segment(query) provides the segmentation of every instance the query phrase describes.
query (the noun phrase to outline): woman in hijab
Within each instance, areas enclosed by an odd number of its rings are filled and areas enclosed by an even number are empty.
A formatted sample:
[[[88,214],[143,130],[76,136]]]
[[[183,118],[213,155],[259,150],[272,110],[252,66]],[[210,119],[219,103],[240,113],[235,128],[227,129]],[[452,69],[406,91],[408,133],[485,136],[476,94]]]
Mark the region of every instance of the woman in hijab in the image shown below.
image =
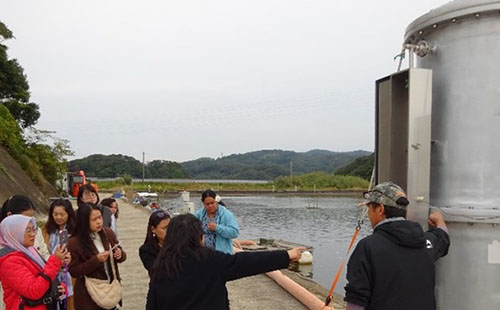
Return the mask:
[[[33,217],[35,213],[34,209],[34,205],[32,201],[26,196],[22,195],[13,195],[6,200],[3,205],[0,214],[0,222],[4,220],[8,216],[16,214],[21,214],[29,217]],[[35,239],[35,248],[41,255],[46,261],[49,258],[50,254],[46,246],[44,241],[42,231],[38,227]]]
[[[2,284],[4,292],[4,301],[7,310],[15,310],[19,309],[32,310],[44,310],[48,309],[46,304],[43,303],[42,298],[47,291],[51,289],[52,282],[55,278],[62,265],[63,261],[69,262],[70,256],[67,250],[64,246],[58,246],[46,263],[34,246],[37,229],[35,218],[18,214],[6,217],[0,224],[0,242],[4,248],[0,252],[0,280]],[[27,300],[36,301],[34,306],[26,306]],[[60,292],[65,292],[64,286],[59,287]]]

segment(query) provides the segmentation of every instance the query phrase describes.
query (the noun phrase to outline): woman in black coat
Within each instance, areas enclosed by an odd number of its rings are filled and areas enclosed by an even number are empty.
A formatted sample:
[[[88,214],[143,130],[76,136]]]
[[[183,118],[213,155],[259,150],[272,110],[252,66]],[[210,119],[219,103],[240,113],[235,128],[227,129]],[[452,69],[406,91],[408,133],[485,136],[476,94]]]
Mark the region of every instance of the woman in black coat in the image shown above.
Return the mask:
[[[171,219],[169,214],[162,210],[151,213],[148,223],[146,237],[143,245],[139,249],[139,255],[142,262],[145,268],[150,272],[156,258],[162,246],[165,239],[167,233],[167,229]]]
[[[220,310],[229,309],[228,293],[225,284],[229,281],[274,270],[288,267],[290,261],[298,261],[304,248],[296,248],[286,251],[243,252],[232,255],[212,250],[203,246],[203,231],[201,223],[196,217],[190,214],[178,216],[172,219],[168,227],[165,241],[151,271],[151,280],[146,309],[150,310],[177,309],[202,310],[213,309]]]

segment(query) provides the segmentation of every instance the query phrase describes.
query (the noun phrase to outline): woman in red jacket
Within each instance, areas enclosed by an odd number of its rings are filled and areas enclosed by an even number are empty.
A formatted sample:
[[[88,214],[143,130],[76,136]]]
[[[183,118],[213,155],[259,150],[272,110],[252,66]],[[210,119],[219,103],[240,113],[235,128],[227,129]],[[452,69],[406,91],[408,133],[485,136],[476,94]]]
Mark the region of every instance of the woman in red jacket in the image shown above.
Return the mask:
[[[36,222],[35,218],[22,215],[11,215],[2,221],[0,225],[0,243],[4,247],[0,252],[0,280],[2,284],[4,293],[4,301],[6,305],[6,310],[16,310],[20,309],[20,304],[25,303],[25,299],[36,300],[40,300],[51,287],[52,282],[55,278],[64,260],[70,261],[70,256],[67,250],[63,247],[58,247],[46,263],[34,247],[35,237],[37,230]],[[42,303],[32,307],[24,306],[24,310],[46,310],[47,306]],[[60,286],[61,292],[64,292],[64,287]],[[50,278],[50,282],[45,278]]]

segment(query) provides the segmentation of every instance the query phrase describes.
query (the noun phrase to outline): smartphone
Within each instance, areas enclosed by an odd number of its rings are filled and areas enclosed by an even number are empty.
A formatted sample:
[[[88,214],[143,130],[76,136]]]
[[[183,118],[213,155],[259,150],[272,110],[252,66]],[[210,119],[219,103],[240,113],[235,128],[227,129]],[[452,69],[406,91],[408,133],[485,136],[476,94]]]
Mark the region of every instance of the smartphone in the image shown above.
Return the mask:
[[[62,247],[62,245],[66,245],[68,240],[69,234],[68,236],[68,231],[65,229],[59,231],[59,243]]]

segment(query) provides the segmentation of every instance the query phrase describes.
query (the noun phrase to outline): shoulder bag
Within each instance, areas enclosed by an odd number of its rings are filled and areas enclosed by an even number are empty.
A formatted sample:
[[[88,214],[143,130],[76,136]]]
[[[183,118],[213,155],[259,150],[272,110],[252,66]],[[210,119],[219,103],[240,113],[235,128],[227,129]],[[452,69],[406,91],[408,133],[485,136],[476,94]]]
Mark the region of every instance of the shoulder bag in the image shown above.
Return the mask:
[[[111,283],[107,280],[98,279],[85,276],[85,285],[88,292],[93,301],[100,307],[104,309],[114,309],[118,305],[122,298],[122,288],[120,283],[118,280],[114,262],[113,252],[111,250],[110,255],[110,263],[113,275],[113,280]]]

